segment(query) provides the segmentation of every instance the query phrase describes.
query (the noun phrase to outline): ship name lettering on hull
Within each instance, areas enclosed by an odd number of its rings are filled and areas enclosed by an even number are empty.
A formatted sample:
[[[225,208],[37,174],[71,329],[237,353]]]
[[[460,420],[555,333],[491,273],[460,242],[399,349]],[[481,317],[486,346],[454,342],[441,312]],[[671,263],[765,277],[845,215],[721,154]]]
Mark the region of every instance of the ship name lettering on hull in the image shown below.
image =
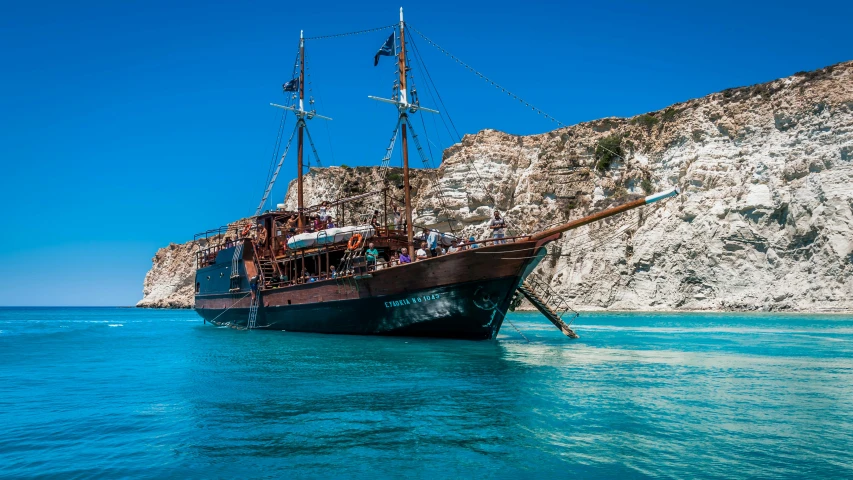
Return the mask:
[[[407,305],[426,302],[441,298],[439,294],[431,294],[429,295],[417,296],[404,299],[384,302],[386,308],[394,308]]]

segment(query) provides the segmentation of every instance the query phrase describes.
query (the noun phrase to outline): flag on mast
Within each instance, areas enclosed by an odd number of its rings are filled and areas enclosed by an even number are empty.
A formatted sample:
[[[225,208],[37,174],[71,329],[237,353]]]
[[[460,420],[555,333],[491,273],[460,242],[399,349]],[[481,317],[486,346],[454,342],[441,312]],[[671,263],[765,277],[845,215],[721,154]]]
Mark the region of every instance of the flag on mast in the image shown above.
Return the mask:
[[[284,92],[293,92],[298,91],[298,78],[295,78],[285,83],[282,87]]]
[[[379,56],[393,56],[395,53],[395,33],[392,33],[377,52],[374,59],[374,66],[378,66]]]

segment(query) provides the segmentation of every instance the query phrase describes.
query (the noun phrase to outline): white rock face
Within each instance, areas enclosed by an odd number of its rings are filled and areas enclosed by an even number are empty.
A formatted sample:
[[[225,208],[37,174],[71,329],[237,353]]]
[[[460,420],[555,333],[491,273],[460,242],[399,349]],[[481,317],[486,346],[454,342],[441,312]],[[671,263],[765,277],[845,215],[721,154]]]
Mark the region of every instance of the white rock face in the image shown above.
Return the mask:
[[[158,250],[152,261],[154,267],[146,274],[143,289],[144,298],[137,303],[136,307],[163,308],[192,308],[194,300],[195,254],[198,248],[196,243],[190,242],[183,244],[172,244]]]
[[[447,149],[438,171],[418,170],[412,179],[416,224],[486,236],[486,224],[495,206],[507,215],[510,235],[529,233],[630,199],[634,195],[681,185],[685,192],[679,197],[570,232],[549,248],[551,252],[538,269],[576,308],[630,310],[730,310],[853,311],[853,62],[849,62],[751,87],[732,89],[630,119],[608,118],[531,136],[515,136],[491,130],[465,136],[460,143]],[[378,169],[312,169],[305,181],[306,204],[379,188]],[[596,169],[595,150],[601,138],[619,136],[622,153],[603,172]],[[346,217],[382,208],[380,195],[353,207]],[[292,183],[285,203],[295,207],[295,187]],[[401,189],[391,194],[402,199]]]

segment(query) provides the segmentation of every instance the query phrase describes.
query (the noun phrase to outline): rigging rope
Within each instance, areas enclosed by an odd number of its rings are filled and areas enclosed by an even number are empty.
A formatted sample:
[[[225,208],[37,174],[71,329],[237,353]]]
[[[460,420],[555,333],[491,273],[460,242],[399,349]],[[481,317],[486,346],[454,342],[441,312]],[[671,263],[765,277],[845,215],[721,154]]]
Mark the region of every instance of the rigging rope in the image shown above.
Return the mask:
[[[438,193],[437,196],[441,205],[445,212],[449,211],[446,201],[446,196],[439,181],[437,169],[433,168],[432,163],[430,158],[426,157],[421,146],[417,135],[408,117],[406,117],[406,122],[411,130],[413,142],[415,145],[417,150],[421,157],[422,162],[429,170],[433,177],[432,188],[432,193],[434,194]],[[455,236],[456,234],[448,214],[447,219],[448,226],[451,232]]]
[[[422,33],[407,23],[409,30],[413,30],[427,42],[452,59],[462,66],[475,74],[498,89],[507,94],[511,97],[519,101],[524,105],[531,108],[534,111],[562,127],[566,125],[550,115],[544,112],[510,91],[490,79],[443,48],[431,40]]]
[[[289,139],[284,152],[281,157],[273,175],[270,180],[266,190],[265,191],[262,199],[255,213],[257,217],[261,212],[271,192],[281,168],[286,157],[295,135],[298,130],[299,123],[297,123]]]
[[[424,71],[426,75],[428,91],[432,97],[431,90],[434,90],[442,107],[442,120],[445,114],[456,135],[456,141],[461,142],[462,138],[455,126],[454,122],[450,116],[449,111],[444,103],[439,91],[428,70],[416,44],[412,35],[408,34],[416,60]],[[499,207],[498,202],[491,194],[477,168],[473,165],[473,161],[466,156],[462,156],[468,165],[469,171],[473,171],[477,178],[479,184],[483,191],[491,201],[495,209]],[[504,220],[508,227],[516,227],[504,216]],[[448,128],[448,133],[453,139],[453,135]],[[447,129],[447,124],[445,121],[445,126]]]
[[[515,94],[503,87],[461,60],[434,42],[408,23],[407,24],[408,30],[413,30],[428,43],[462,66],[509,96],[517,100],[524,105],[531,108],[532,110],[558,125],[558,127],[566,127],[567,125],[541,110]],[[625,158],[613,151],[602,145],[597,146],[625,162]]]
[[[284,127],[286,123],[286,117],[285,115],[286,111],[282,110],[280,114],[279,126],[270,162],[268,168],[268,172],[264,184],[268,185],[276,164],[276,159],[280,151]]]
[[[314,143],[309,130],[306,124],[305,128],[305,132],[317,163],[317,167],[322,167],[322,162],[321,164],[320,158],[315,147]],[[310,163],[309,165],[309,172],[310,170]]]
[[[273,174],[276,164],[276,159],[280,151],[284,128],[287,122],[286,111],[282,110],[276,140],[268,168],[267,176],[264,183],[267,187],[265,188],[269,189],[269,185],[274,173]],[[299,58],[299,49],[297,49],[291,75],[291,79],[295,76],[298,68]],[[292,95],[288,95],[286,101],[284,102],[285,106],[291,106],[294,96]],[[269,192],[265,191],[263,195],[264,201],[268,198]],[[262,210],[263,206],[263,202],[260,207]],[[256,215],[261,211],[259,210]]]
[[[358,35],[378,31],[385,30],[391,28],[398,27],[400,23],[396,23],[390,25],[364,30],[334,34],[320,36],[310,37],[305,37],[304,40],[315,40],[337,38]]]
[[[570,257],[579,253],[595,250],[617,238],[632,229],[637,229],[641,226],[642,220],[638,218],[624,225],[619,226],[612,231],[605,234],[605,238],[593,238],[588,226],[586,234],[590,238],[584,241],[578,242],[573,245],[565,246],[572,251],[567,254],[548,254],[548,256],[565,257]],[[644,218],[648,218],[659,210],[663,208],[663,204],[656,204],[651,211]],[[568,268],[569,264],[552,273],[552,278],[561,272]],[[663,220],[658,220],[658,222],[648,228],[652,229]],[[618,216],[625,215],[626,211]]]

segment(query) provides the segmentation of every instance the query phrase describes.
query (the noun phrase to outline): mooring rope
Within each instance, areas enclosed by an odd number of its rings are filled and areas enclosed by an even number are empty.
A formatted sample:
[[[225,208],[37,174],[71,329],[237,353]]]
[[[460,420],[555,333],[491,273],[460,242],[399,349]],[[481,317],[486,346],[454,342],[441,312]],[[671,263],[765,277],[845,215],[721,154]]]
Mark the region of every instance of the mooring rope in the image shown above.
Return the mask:
[[[222,315],[229,310],[234,306],[241,300],[247,296],[251,294],[251,292],[250,292],[245,295],[244,296],[239,298],[232,303],[232,305],[227,308],[213,319],[208,321],[212,323]]]
[[[522,338],[524,338],[527,343],[530,343],[530,340],[514,325],[512,321],[507,318],[506,319],[510,324]]]

